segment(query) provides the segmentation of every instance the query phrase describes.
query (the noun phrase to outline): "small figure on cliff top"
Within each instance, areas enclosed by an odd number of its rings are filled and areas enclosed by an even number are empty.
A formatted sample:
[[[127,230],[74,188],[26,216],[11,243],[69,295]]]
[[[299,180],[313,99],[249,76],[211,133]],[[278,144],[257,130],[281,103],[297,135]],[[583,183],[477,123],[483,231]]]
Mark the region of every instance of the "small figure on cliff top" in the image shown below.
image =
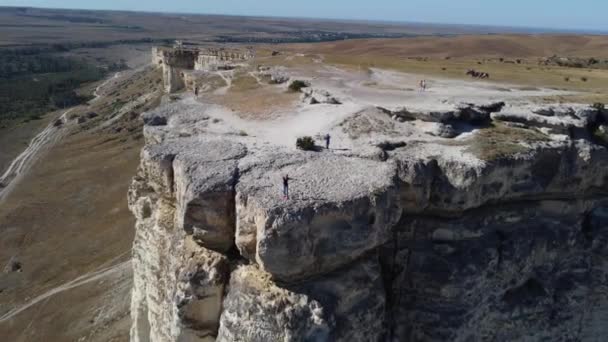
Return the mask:
[[[331,137],[329,133],[327,134],[326,134],[324,138],[326,146],[326,149],[329,149]]]
[[[421,79],[419,83],[420,91],[424,92],[425,90],[426,92],[427,84],[427,83],[425,79]]]
[[[289,199],[289,181],[293,179],[289,177],[288,174],[286,174],[282,177],[283,183],[283,193],[284,199]]]

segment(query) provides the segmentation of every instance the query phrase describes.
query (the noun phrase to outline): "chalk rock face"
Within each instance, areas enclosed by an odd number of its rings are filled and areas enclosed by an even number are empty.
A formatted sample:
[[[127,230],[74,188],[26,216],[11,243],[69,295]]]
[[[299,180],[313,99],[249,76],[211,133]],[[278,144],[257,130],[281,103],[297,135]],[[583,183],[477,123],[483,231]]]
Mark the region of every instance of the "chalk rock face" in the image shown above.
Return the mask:
[[[602,341],[608,332],[608,173],[608,150],[590,140],[551,133],[551,140],[517,141],[517,152],[490,160],[479,159],[460,146],[464,140],[416,141],[375,142],[364,150],[305,152],[220,130],[213,131],[206,116],[181,103],[144,115],[146,146],[141,153],[141,165],[129,191],[129,204],[137,221],[133,254],[132,341],[509,341],[518,340]],[[476,127],[503,110],[503,105],[468,105],[448,114],[439,115]],[[386,111],[360,112],[358,118],[386,117],[393,130],[412,121],[426,130],[430,125],[445,124],[441,119],[424,120],[414,117],[396,123]],[[597,115],[573,111],[578,120],[589,120],[574,128],[586,129],[599,123]],[[552,119],[563,115],[553,111],[527,114]],[[283,196],[282,177],[289,176],[289,199]],[[362,127],[361,121],[352,121],[342,127]],[[381,157],[368,151],[382,151]]]
[[[530,127],[545,128],[556,134],[568,134],[570,135],[579,134],[588,127],[600,123],[597,121],[604,121],[603,116],[603,111],[597,109],[580,106],[578,107],[546,107],[532,108],[528,111],[512,110],[508,108],[501,112],[492,114],[492,119],[520,123]]]
[[[221,140],[219,141],[211,141],[204,146],[205,151],[191,150],[177,154],[173,163],[177,209],[176,224],[190,234],[200,243],[208,248],[224,252],[228,251],[234,244],[234,229],[235,225],[234,208],[234,194],[237,175],[238,177],[237,159],[246,153],[244,146]],[[187,140],[186,145],[194,142]]]
[[[246,255],[278,279],[285,281],[300,279],[331,271],[350,262],[387,241],[390,237],[390,228],[399,220],[400,212],[397,202],[397,190],[392,186],[395,169],[393,164],[355,158],[306,157],[303,153],[301,158],[281,154],[273,155],[271,160],[289,161],[288,165],[260,162],[249,158],[242,161],[241,166],[242,174],[237,188],[238,194],[236,206],[237,218],[237,247]],[[282,174],[293,177],[290,188],[292,192],[289,205],[285,205],[286,200],[279,195],[276,184],[281,181]],[[368,177],[370,173],[375,177]]]
[[[521,203],[513,203],[486,209],[475,209],[456,219],[447,219],[413,216],[405,219],[396,230],[397,237],[385,252],[387,268],[391,281],[392,304],[391,313],[395,320],[392,340],[448,340],[453,341],[488,340],[568,340],[573,339],[592,340],[605,331],[604,325],[596,325],[591,321],[606,314],[606,286],[604,282],[605,273],[607,212],[606,201],[582,200],[556,200]]]
[[[514,201],[524,198],[565,198],[581,196],[591,189],[604,189],[607,183],[606,172],[608,165],[608,151],[603,148],[589,148],[585,143],[579,146],[573,145],[569,142],[562,142],[535,148],[524,154],[498,160],[491,163],[472,165],[466,161],[435,159],[413,159],[404,151],[395,151],[395,156],[398,160],[398,174],[403,184],[401,188],[402,204],[407,212],[429,212],[458,214],[466,210],[479,207],[486,203]]]
[[[233,341],[237,340],[254,341],[377,341],[383,336],[383,324],[385,312],[385,299],[381,272],[378,258],[371,256],[356,261],[344,269],[330,273],[319,279],[280,287],[271,281],[270,275],[253,266],[243,266],[234,271],[230,283],[230,290],[225,300],[218,341]]]
[[[133,249],[135,282],[132,298],[132,317],[134,322],[130,337],[134,341],[213,341],[218,330],[224,290],[229,278],[229,260],[226,255],[214,251],[225,252],[233,246],[234,233],[233,196],[236,171],[236,159],[245,152],[244,146],[226,141],[203,141],[199,139],[184,139],[148,146],[142,152],[142,162],[129,194],[129,205],[137,219],[136,236]],[[201,144],[206,145],[205,149],[200,149]]]
[[[327,340],[330,332],[329,323],[325,319],[321,304],[303,294],[293,292],[276,286],[271,280],[269,276],[253,266],[242,266],[233,272],[230,284],[230,290],[224,302],[224,313],[221,319],[221,326],[217,341],[234,341],[238,340],[257,341],[276,341],[300,339],[306,341]]]

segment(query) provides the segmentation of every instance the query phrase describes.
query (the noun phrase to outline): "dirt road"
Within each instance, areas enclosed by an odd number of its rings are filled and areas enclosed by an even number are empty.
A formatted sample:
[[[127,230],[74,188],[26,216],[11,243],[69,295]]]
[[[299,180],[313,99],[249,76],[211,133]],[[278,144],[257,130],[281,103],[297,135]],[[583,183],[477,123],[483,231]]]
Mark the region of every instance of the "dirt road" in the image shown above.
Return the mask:
[[[5,197],[14,187],[18,181],[18,178],[32,165],[39,155],[39,153],[43,148],[47,148],[60,139],[65,130],[65,126],[68,122],[68,115],[76,108],[71,108],[63,113],[60,118],[50,123],[45,129],[32,139],[30,143],[26,149],[14,159],[5,172],[0,178],[0,204]],[[54,123],[61,119],[62,124],[58,126]]]
[[[0,203],[15,186],[18,182],[20,177],[26,172],[39,156],[41,151],[48,148],[58,141],[67,131],[68,126],[72,124],[69,119],[69,114],[78,107],[74,107],[65,111],[57,120],[53,120],[45,129],[33,138],[26,149],[14,159],[2,176],[0,178]],[[95,89],[94,94],[95,98],[90,102],[94,102],[105,96],[99,93],[106,85],[120,76],[120,73],[116,73],[114,76],[106,80]]]
[[[50,297],[62,292],[78,287],[91,282],[103,279],[105,277],[114,273],[131,267],[131,259],[122,263],[105,268],[99,270],[88,274],[83,275],[69,282],[54,288],[20,306],[13,309],[0,317],[0,324],[11,319],[31,307],[45,300]]]

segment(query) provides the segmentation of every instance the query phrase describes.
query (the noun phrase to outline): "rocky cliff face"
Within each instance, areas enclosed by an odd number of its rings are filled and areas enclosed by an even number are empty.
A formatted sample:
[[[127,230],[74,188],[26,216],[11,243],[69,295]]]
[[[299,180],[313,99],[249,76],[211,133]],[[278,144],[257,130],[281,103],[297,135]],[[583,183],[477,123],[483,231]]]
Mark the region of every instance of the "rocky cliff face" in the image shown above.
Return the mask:
[[[172,105],[144,116],[146,141],[140,168],[129,193],[130,206],[137,219],[134,258],[135,282],[132,303],[132,341],[454,341],[509,340],[596,341],[607,335],[608,299],[608,150],[586,139],[562,138],[539,142],[523,142],[521,151],[483,161],[452,145],[424,149],[416,142],[341,153],[305,152],[254,142],[253,138],[211,130],[211,117]],[[292,176],[290,201],[281,197],[281,175]]]

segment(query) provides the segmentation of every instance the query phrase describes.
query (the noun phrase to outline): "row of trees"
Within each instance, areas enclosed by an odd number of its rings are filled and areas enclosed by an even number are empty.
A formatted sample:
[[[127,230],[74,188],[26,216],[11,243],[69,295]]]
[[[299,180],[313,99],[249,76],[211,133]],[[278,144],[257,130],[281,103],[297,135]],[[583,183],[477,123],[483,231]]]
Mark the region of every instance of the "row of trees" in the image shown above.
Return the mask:
[[[107,73],[107,69],[103,69],[80,60],[44,54],[40,55],[28,55],[17,58],[13,55],[0,53],[0,121],[20,119],[28,120],[36,118],[49,111],[82,103],[88,100],[88,97],[77,94],[75,90],[85,83],[101,79]],[[119,63],[114,66],[119,68]]]
[[[0,78],[11,78],[17,76],[36,74],[50,73],[65,72],[84,69],[88,67],[86,63],[75,59],[60,57],[45,55],[28,55],[22,56],[10,54],[0,54]]]

